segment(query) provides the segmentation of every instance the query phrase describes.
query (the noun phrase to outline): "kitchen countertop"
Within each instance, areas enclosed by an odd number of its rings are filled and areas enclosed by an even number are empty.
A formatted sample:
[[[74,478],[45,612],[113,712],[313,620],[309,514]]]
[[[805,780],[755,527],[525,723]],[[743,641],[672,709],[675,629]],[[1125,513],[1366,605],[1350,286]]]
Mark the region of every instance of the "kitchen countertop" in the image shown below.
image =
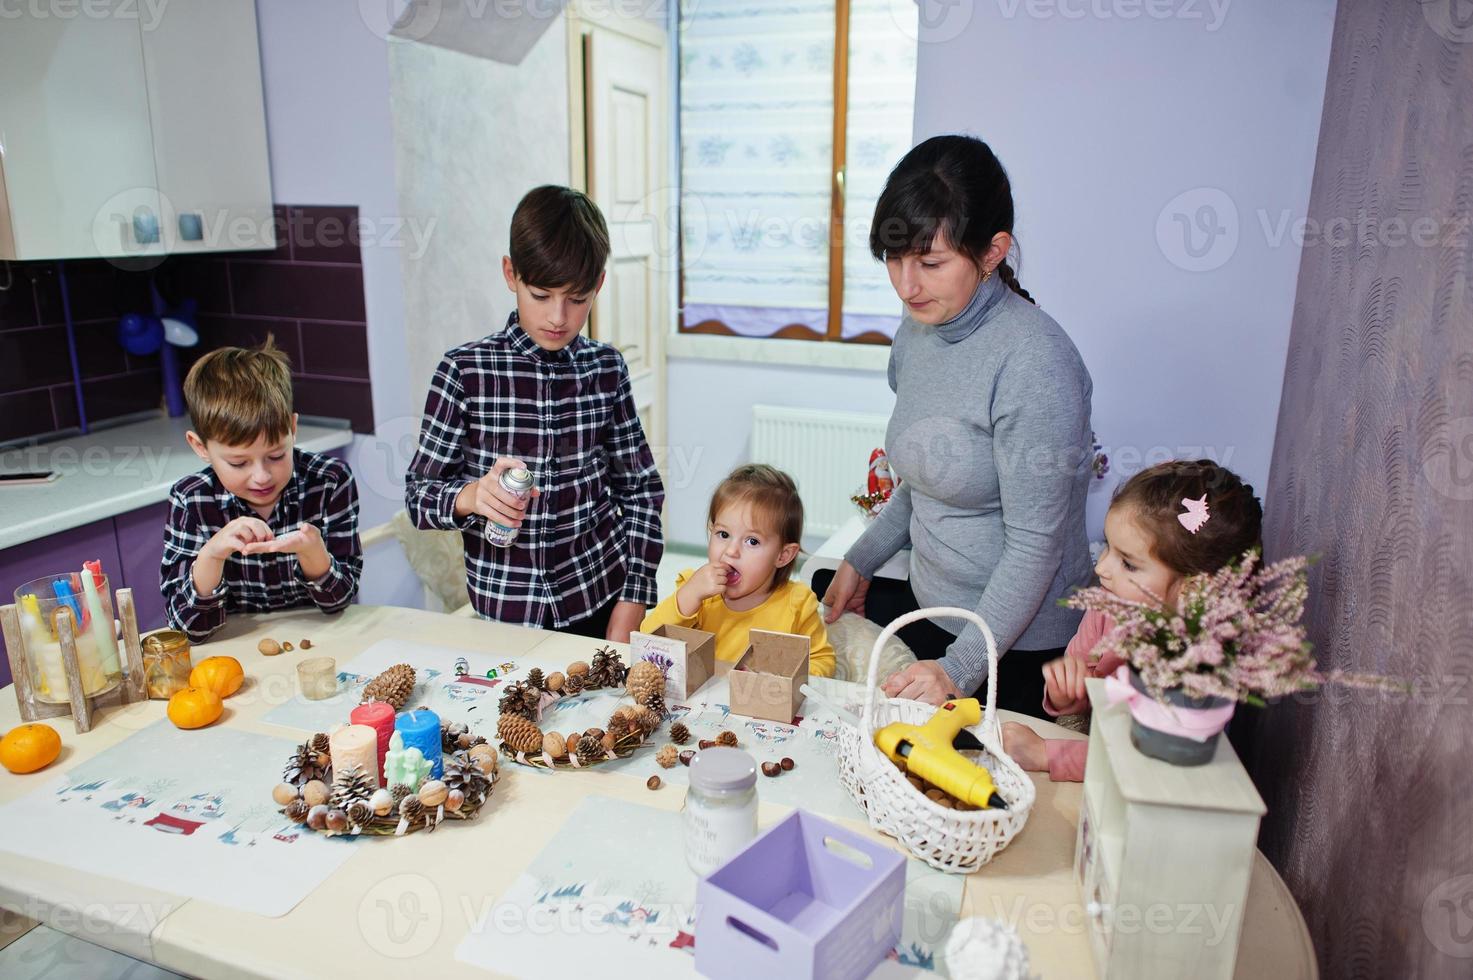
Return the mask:
[[[33,446],[21,446],[0,450],[0,473],[54,470],[61,476],[49,484],[0,486],[0,550],[166,500],[173,482],[204,466],[185,441],[189,418],[161,417],[98,430],[86,435]],[[321,452],[349,445],[353,435],[344,422],[340,427],[323,422],[298,424],[297,447]]]

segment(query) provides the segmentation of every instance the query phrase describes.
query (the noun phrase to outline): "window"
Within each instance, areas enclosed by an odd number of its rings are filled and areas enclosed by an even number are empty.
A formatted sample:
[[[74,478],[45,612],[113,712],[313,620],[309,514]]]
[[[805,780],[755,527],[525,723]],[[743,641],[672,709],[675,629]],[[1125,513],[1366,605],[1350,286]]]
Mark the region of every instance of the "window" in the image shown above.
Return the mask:
[[[681,332],[860,343],[890,343],[902,311],[883,266],[868,251],[869,221],[888,172],[911,146],[916,54],[916,12],[914,4],[885,0],[683,0],[679,33],[681,194]]]

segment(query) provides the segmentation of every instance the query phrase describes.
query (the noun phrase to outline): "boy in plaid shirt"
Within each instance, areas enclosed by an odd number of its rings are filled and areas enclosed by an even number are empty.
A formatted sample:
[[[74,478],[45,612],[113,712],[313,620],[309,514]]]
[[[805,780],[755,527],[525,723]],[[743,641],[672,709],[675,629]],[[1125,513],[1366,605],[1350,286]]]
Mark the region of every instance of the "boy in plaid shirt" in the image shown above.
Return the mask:
[[[193,427],[185,438],[208,468],[180,479],[171,490],[162,569],[162,591],[170,624],[200,642],[223,626],[228,612],[271,612],[306,605],[333,613],[347,606],[358,591],[362,565],[356,487],[348,465],[334,458],[294,448],[296,424],[289,361],[269,337],[261,349],[223,348],[206,354],[190,370],[183,385]]]
[[[635,409],[627,366],[617,349],[580,335],[601,284],[610,250],[605,219],[587,196],[566,187],[544,186],[527,193],[513,215],[509,256],[503,258],[503,273],[518,302],[505,330],[449,350],[436,370],[428,395],[418,451],[410,463],[405,492],[408,514],[419,528],[462,530],[470,597],[477,612],[485,618],[624,642],[658,598],[654,575],[664,546],[660,515],[665,493]],[[523,501],[501,487],[499,477],[508,468],[530,469],[538,489]],[[510,547],[499,547],[485,540],[488,519],[520,530]]]

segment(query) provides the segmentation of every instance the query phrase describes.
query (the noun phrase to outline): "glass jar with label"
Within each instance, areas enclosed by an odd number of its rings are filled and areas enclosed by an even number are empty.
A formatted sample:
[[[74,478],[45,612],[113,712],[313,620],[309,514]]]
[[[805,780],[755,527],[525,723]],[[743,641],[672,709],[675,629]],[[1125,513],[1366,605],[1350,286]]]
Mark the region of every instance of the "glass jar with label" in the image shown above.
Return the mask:
[[[689,785],[684,808],[686,863],[699,875],[705,876],[723,865],[757,836],[756,761],[746,752],[736,748],[713,747],[701,751],[692,759],[689,769]]]

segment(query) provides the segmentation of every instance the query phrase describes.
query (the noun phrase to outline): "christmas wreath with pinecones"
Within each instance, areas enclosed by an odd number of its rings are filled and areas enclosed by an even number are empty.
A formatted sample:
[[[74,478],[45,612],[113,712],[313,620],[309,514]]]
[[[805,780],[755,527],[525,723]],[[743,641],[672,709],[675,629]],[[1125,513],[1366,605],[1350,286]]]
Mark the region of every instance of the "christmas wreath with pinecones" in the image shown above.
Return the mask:
[[[645,660],[626,668],[618,652],[607,646],[599,648],[589,662],[574,661],[564,671],[546,674],[534,667],[524,680],[510,684],[500,698],[497,734],[502,752],[518,764],[547,769],[584,769],[615,758],[624,758],[646,744],[646,740],[665,719],[665,676],[658,666]],[[542,730],[540,723],[544,709],[562,699],[579,696],[583,693],[623,687],[634,702],[615,709],[604,727],[569,733]]]

